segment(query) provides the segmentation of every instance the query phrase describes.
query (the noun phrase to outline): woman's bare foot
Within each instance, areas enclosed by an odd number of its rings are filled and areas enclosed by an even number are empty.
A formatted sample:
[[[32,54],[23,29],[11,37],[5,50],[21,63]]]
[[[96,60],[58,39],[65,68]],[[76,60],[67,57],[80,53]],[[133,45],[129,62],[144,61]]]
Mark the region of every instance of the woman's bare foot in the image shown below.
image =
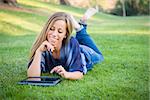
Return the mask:
[[[98,10],[97,8],[91,8],[87,9],[87,10],[84,15],[81,19],[84,23],[85,22],[95,14],[99,11]]]

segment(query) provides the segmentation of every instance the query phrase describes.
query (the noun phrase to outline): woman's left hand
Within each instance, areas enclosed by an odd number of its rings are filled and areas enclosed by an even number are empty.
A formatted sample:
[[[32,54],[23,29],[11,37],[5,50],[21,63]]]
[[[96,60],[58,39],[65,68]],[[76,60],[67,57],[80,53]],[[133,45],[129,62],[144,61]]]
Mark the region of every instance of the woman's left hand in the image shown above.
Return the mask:
[[[68,78],[69,73],[60,65],[61,66],[57,66],[53,68],[50,72],[51,73],[55,72],[62,76],[62,77],[67,78]]]

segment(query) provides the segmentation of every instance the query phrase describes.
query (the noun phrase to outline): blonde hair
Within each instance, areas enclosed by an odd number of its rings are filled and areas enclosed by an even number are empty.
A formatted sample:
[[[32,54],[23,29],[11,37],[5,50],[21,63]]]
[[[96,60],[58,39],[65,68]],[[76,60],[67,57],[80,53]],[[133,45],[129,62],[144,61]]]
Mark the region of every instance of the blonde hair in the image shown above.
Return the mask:
[[[47,33],[52,25],[53,25],[54,22],[58,20],[62,20],[66,22],[66,37],[63,41],[62,45],[65,45],[63,44],[67,43],[67,42],[70,37],[71,32],[72,34],[73,27],[71,19],[69,15],[63,12],[57,12],[55,13],[49,17],[48,21],[47,22],[43,28],[41,32],[37,37],[33,45],[32,46],[30,53],[29,60],[31,60],[34,56],[36,51],[41,44],[46,40],[47,40]]]

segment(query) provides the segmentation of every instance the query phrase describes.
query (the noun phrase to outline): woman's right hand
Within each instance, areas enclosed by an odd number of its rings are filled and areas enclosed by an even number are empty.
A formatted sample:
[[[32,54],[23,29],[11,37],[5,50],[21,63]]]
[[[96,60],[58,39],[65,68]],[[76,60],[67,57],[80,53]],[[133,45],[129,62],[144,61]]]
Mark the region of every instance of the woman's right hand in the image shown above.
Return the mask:
[[[42,52],[47,50],[53,52],[54,50],[54,46],[52,46],[46,39],[39,47],[36,51],[38,51]]]

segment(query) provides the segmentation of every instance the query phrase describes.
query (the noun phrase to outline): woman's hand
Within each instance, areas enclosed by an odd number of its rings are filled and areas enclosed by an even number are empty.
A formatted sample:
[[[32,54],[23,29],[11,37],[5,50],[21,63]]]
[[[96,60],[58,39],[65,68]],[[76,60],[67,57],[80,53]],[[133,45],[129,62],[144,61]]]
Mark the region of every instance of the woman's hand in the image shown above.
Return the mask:
[[[50,72],[51,73],[55,72],[62,76],[62,77],[67,78],[68,78],[69,74],[69,72],[68,72],[60,65],[61,66],[57,66],[53,68]]]
[[[48,42],[54,47],[56,51],[59,51],[60,50],[62,45],[62,41],[59,40],[61,39],[55,36],[51,35],[50,35],[48,39]]]
[[[54,46],[53,46],[46,40],[39,46],[40,47],[36,50],[42,52],[47,50],[53,52],[54,50]]]

